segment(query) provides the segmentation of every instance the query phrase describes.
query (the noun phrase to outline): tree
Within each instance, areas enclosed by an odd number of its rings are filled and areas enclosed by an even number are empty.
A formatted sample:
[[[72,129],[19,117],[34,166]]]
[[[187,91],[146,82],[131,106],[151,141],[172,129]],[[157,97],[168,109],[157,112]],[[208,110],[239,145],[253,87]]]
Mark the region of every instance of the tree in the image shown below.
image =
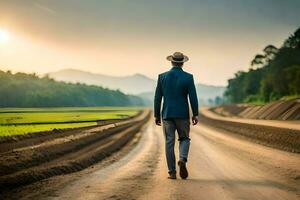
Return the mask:
[[[54,80],[47,77],[40,78],[35,74],[31,74],[19,73],[13,74],[10,72],[4,72],[0,71],[0,107],[50,107],[73,106],[119,106],[144,105],[143,100],[137,96],[127,95],[118,90],[111,90],[96,86],[90,86],[83,84],[74,84],[54,81]]]
[[[274,58],[278,52],[278,49],[273,45],[270,45],[266,46],[263,50],[263,52],[266,54],[264,55],[267,62],[271,61],[273,58],[274,60]]]
[[[287,48],[298,48],[299,50],[300,46],[300,28],[299,28],[293,33],[295,34],[293,34],[285,41],[283,46]]]
[[[214,103],[215,105],[219,105],[223,104],[223,100],[220,96],[216,96],[218,97],[215,97]]]
[[[265,58],[267,58],[263,55],[259,54],[257,54],[251,62],[251,66],[254,67],[252,66],[263,65],[265,62]]]
[[[253,66],[261,65],[261,67],[256,69],[250,68],[248,72],[241,71],[237,72],[234,78],[229,80],[227,88],[225,93],[226,99],[233,103],[257,101],[263,101],[267,102],[279,99],[284,96],[296,96],[300,94],[300,46],[300,27],[286,40],[279,49],[272,45],[267,45],[263,50],[263,54],[257,54],[250,64]]]

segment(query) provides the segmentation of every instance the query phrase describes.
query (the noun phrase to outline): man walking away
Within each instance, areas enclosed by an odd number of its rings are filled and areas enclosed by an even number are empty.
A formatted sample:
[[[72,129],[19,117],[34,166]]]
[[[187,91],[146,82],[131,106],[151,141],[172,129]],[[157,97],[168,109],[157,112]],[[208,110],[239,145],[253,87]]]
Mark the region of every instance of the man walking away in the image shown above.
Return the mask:
[[[170,179],[176,179],[176,162],[174,150],[175,138],[175,131],[177,130],[179,141],[179,159],[178,164],[180,171],[180,177],[185,180],[188,176],[188,172],[186,166],[190,143],[190,139],[189,135],[190,129],[189,108],[188,99],[189,98],[193,114],[192,119],[192,124],[195,125],[198,123],[198,101],[194,82],[193,75],[186,72],[182,69],[184,62],[189,61],[188,57],[179,52],[176,52],[172,55],[167,57],[167,60],[171,61],[173,67],[169,71],[159,74],[154,99],[154,112],[156,125],[161,126],[161,102],[163,97],[162,117],[164,136],[165,134],[165,150],[169,176]]]

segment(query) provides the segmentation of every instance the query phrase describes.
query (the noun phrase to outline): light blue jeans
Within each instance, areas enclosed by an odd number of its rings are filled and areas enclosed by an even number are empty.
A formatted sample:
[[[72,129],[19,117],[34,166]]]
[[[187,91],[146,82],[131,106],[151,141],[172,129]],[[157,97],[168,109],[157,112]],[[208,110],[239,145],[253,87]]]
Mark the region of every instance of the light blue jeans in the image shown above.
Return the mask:
[[[165,149],[166,157],[169,173],[176,173],[176,160],[174,151],[175,139],[175,131],[177,130],[178,135],[179,147],[179,159],[182,161],[187,162],[188,155],[190,144],[189,131],[190,133],[190,120],[188,119],[166,119],[168,120],[163,120],[163,129],[165,137]]]

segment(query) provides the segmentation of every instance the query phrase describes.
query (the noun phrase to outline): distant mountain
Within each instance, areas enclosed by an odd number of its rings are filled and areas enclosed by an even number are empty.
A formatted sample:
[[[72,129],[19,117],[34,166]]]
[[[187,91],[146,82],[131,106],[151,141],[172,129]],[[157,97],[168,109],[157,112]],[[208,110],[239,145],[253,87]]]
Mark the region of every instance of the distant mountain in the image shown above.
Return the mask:
[[[144,75],[140,74],[136,74],[128,76],[121,76],[119,77],[92,73],[78,70],[70,69],[65,69],[57,72],[48,73],[48,76],[56,80],[74,83],[84,83],[90,85],[96,85],[109,88],[110,89],[118,89],[128,94],[132,94],[137,95],[143,98],[149,104],[153,101],[153,97],[156,84],[156,81]],[[226,87],[220,86],[214,86],[202,84],[196,84],[196,88],[199,99],[200,104],[205,105],[210,104],[217,96],[222,97]]]
[[[136,74],[128,76],[116,77],[118,76],[110,76],[101,74],[97,74],[78,70],[70,69],[66,69],[56,72],[48,73],[49,77],[59,81],[62,81],[74,83],[83,83],[91,85],[96,85],[106,87],[112,89],[118,89],[125,93],[132,94],[138,94],[144,92],[152,91],[155,84],[155,81],[141,74]]]
[[[226,87],[220,86],[216,86],[201,84],[196,84],[196,87],[197,93],[200,99],[204,99],[206,101],[210,100],[208,99],[214,100],[217,96],[222,97],[223,97],[223,93],[225,92]]]

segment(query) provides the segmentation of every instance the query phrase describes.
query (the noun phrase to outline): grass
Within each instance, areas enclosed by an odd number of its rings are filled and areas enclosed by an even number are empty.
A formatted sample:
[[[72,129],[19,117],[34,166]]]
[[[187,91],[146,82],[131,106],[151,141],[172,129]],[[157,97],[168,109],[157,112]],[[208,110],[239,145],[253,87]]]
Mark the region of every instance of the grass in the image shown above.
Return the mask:
[[[265,105],[272,102],[273,101],[268,102],[264,102],[259,100],[254,101],[247,102],[245,102],[252,105],[261,106]],[[300,95],[291,95],[289,96],[284,96],[279,99],[280,100],[284,100],[284,101],[296,99],[300,99]],[[276,101],[278,100],[273,100]]]
[[[261,101],[254,101],[252,102],[248,102],[248,104],[258,106],[262,106],[268,103]]]
[[[285,96],[280,99],[282,100],[288,100],[299,99],[300,98],[300,94],[297,95]]]
[[[92,126],[98,124],[95,122],[87,122],[83,123],[76,123],[56,124],[50,124],[30,125],[12,125],[10,126],[0,125],[0,137],[10,136],[21,135],[31,133],[46,131],[51,131],[54,129],[66,129],[75,128]]]
[[[0,136],[8,136],[24,134],[37,132],[44,131],[50,131],[54,129],[62,129],[82,127],[96,125],[96,122],[100,120],[115,119],[120,119],[127,118],[134,115],[138,113],[139,108],[123,107],[76,107],[72,108],[6,108],[0,109]]]

